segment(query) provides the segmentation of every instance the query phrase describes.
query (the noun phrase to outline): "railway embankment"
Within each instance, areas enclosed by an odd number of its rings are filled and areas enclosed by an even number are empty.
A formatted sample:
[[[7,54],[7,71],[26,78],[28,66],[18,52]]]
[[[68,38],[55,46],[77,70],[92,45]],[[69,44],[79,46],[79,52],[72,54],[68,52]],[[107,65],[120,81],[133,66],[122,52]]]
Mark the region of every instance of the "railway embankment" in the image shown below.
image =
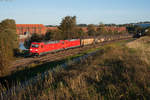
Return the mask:
[[[48,70],[51,70],[57,66],[58,66],[65,63],[66,62],[71,61],[72,59],[80,57],[89,54],[87,53],[95,52],[95,51],[100,49],[102,45],[109,44],[115,42],[121,41],[123,40],[118,40],[114,41],[111,41],[99,44],[86,46],[81,48],[68,49],[68,50],[63,51],[52,54],[49,54],[41,57],[31,58],[27,58],[15,61],[10,68],[11,74],[7,75],[8,76],[2,77],[0,79],[2,84],[4,82],[5,84],[5,79],[9,84],[13,83],[14,84],[19,81],[24,81],[29,79]],[[131,40],[133,39],[128,39]],[[120,42],[122,43],[124,42]],[[8,71],[9,73],[9,70]]]
[[[76,56],[73,57],[74,60],[73,62],[72,61],[69,62],[71,64],[70,66],[77,65],[77,64],[73,63],[75,61],[75,62],[79,62],[81,58],[79,58],[79,56],[76,55]],[[49,72],[44,72],[44,74],[41,74],[42,77],[44,77],[44,78],[42,78],[43,79],[45,80],[45,76],[47,76],[48,75],[49,76]],[[61,72],[61,70],[64,70],[57,67],[57,68],[55,68],[55,72]],[[41,77],[38,76],[36,76],[37,77],[37,81],[36,82],[33,82],[37,84],[39,82],[39,80],[41,80]],[[92,52],[92,51],[95,51],[96,49],[93,50],[89,50],[87,52],[84,52],[84,55],[85,53]],[[27,87],[30,86],[31,84],[30,84],[31,83],[26,81],[26,83],[25,84],[29,85]],[[121,45],[124,44],[124,42],[120,42],[120,43],[118,43],[118,45]],[[87,55],[83,56],[82,55],[79,55],[82,56],[82,58],[86,58],[87,57]],[[88,57],[88,59],[92,59],[92,57]],[[83,62],[89,61],[88,60],[84,60]],[[66,63],[61,66],[65,66],[66,65]],[[68,67],[65,69],[68,70],[68,68],[71,69]],[[90,54],[91,55],[91,54],[96,54],[96,53],[92,53]],[[100,52],[103,53],[103,50]],[[32,80],[34,79],[35,80],[36,78],[33,78]],[[125,43],[130,41],[127,41]],[[28,70],[27,72],[29,72]],[[45,75],[46,73],[47,75]],[[79,68],[80,69],[80,67]],[[117,43],[116,43],[117,44]],[[88,55],[89,56],[89,55]],[[71,62],[71,63],[70,62]],[[81,62],[82,63],[82,62]],[[44,66],[44,65],[43,65]],[[61,73],[60,73],[61,74]]]

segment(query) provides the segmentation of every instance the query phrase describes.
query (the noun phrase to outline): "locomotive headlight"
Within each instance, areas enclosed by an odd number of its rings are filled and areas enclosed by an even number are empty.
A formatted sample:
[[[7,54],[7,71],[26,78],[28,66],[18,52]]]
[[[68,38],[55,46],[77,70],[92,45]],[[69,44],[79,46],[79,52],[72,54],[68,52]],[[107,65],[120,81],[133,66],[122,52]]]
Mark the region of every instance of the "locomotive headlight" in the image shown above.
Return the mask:
[[[32,49],[29,50],[32,51]]]
[[[38,49],[34,50],[37,51],[38,51]]]

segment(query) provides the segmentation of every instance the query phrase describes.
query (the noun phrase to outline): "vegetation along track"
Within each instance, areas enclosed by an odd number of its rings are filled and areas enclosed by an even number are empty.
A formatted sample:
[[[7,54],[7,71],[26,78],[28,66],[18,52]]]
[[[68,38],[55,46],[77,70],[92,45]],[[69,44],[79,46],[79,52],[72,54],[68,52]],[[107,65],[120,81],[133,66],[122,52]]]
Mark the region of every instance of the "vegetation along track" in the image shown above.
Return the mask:
[[[80,56],[85,57],[83,56],[85,53],[85,55],[93,53],[99,49],[95,49],[101,47],[102,45],[109,44],[116,42],[120,42],[118,41],[122,42],[122,40],[132,40],[134,39],[125,38],[127,39],[123,39],[111,41],[98,44],[97,43],[94,47],[94,45],[90,45],[85,47],[80,48],[70,49],[65,51],[57,52],[59,53],[50,54],[37,58],[30,58],[36,60],[32,62],[36,63],[34,62],[37,61],[35,62],[39,61],[44,63],[48,62],[48,63],[55,60],[57,61],[58,60],[64,60],[62,59],[68,57],[66,56],[71,56],[77,54],[81,52],[82,56],[81,54]],[[6,79],[6,82],[4,78],[4,82],[1,84],[7,88],[6,89],[8,88],[8,90],[3,92],[1,95],[5,95],[10,93],[15,90],[16,91],[20,91],[20,89],[25,87],[29,85],[29,84],[33,84],[36,83],[39,78],[37,74],[37,76],[32,75],[31,78],[29,75],[29,78],[26,78],[26,77],[20,80],[20,78],[21,77],[15,78],[13,78],[12,82],[11,80],[8,80],[12,78],[7,77],[9,78],[6,77],[7,81]],[[45,70],[45,71],[43,70],[41,74],[41,76],[42,80],[45,75],[46,75],[49,70]],[[19,81],[22,83],[18,83],[20,84],[18,86],[16,82],[20,82]],[[8,84],[5,86],[5,82],[8,83],[11,83],[9,84]],[[55,58],[50,61],[49,59],[52,59],[50,58]],[[87,51],[89,48],[90,52],[87,52]],[[75,58],[81,58],[77,56],[77,57],[75,56]],[[94,50],[92,49],[91,51],[91,48],[94,48]],[[77,60],[76,64],[78,62]],[[57,54],[57,58],[56,56]],[[23,60],[25,59],[21,59]],[[24,61],[20,61],[22,62]],[[12,76],[14,77],[16,76]],[[17,80],[18,78],[19,80]],[[66,55],[67,54],[69,55]]]
[[[60,60],[70,56],[74,56],[73,55],[82,53],[87,50],[92,48],[96,48],[94,49],[98,48],[103,45],[118,41],[122,40],[126,40],[131,38],[124,38],[126,39],[122,39],[110,41],[105,42],[93,45],[90,45],[77,48],[70,49],[57,52],[58,53],[49,53],[49,54],[38,57],[34,57],[33,59],[33,57],[25,58],[18,60],[15,61],[10,65],[9,70],[12,71],[19,69],[20,67],[23,68],[28,66],[34,63],[34,64],[38,64],[43,63],[41,64],[48,62],[54,61],[56,60]]]

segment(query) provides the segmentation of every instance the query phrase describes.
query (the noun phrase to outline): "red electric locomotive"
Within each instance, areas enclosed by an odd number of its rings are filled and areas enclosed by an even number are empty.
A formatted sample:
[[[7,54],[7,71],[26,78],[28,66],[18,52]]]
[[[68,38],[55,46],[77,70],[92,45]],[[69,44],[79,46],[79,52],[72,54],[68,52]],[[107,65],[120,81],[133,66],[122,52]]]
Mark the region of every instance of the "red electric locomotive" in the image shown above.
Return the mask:
[[[55,41],[39,42],[33,42],[31,43],[30,52],[31,55],[40,55],[51,52],[54,52],[70,48],[79,47],[81,43],[80,40],[81,39],[73,39],[69,40],[65,40]]]

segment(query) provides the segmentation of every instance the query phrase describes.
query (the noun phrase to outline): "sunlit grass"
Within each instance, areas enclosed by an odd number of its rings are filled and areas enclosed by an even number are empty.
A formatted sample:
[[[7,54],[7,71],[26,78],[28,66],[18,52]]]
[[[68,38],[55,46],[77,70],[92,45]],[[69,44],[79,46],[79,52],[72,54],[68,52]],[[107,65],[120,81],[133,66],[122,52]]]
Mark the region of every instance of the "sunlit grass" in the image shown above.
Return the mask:
[[[130,48],[129,49],[127,45],[124,45],[130,41],[124,41],[122,42],[109,44],[97,49],[92,49],[88,50],[83,53],[84,54],[98,50],[99,50],[96,54],[95,56],[91,56],[86,59],[81,61],[81,63],[77,64],[70,65],[64,69],[59,66],[56,67],[53,71],[49,71],[44,77],[45,78],[41,78],[40,73],[38,77],[39,78],[37,82],[33,85],[34,84],[30,84],[19,92],[15,91],[11,92],[9,96],[1,95],[6,99],[16,99],[21,100],[25,99],[27,100],[36,99],[40,99],[61,100],[63,99],[68,100],[72,99],[81,100],[81,99],[88,100],[99,100],[97,99],[104,100],[121,100],[119,99],[128,100],[148,100],[150,99],[149,94],[150,96],[150,82],[149,77],[150,79],[149,71],[150,73],[150,67],[149,63],[146,62],[149,60],[142,59],[150,54],[143,53],[139,53],[140,50],[136,48]],[[80,55],[73,56],[70,58],[66,58],[70,60],[73,58],[82,56],[82,54],[78,54]],[[142,48],[144,53],[146,50],[144,52],[144,48]],[[3,89],[3,91],[5,90],[7,89]],[[132,43],[134,42],[129,42]]]

